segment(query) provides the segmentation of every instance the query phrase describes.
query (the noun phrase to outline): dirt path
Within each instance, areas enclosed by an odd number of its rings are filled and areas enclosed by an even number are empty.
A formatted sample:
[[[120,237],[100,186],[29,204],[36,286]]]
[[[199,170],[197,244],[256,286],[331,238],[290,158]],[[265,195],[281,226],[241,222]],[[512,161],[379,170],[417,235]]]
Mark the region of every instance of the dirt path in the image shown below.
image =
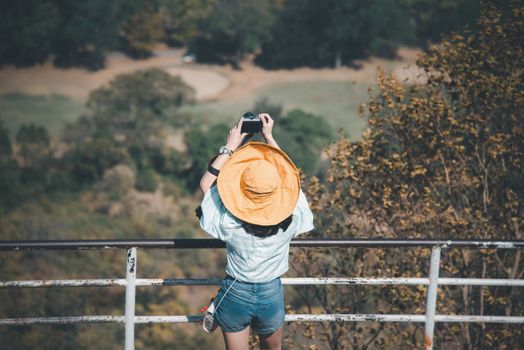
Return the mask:
[[[218,73],[210,70],[185,66],[181,65],[181,59],[184,49],[160,51],[156,57],[143,60],[133,60],[119,54],[109,55],[106,68],[95,72],[90,72],[80,68],[60,69],[49,63],[28,68],[17,68],[11,67],[0,70],[0,94],[19,92],[34,95],[41,95],[60,94],[78,100],[85,100],[91,91],[105,84],[119,74],[155,67],[164,68],[173,75],[180,75],[185,81],[196,89],[198,99],[205,99],[215,95],[229,85],[229,80]]]
[[[242,71],[236,71],[227,66],[205,65],[196,64],[191,66],[182,64],[181,59],[184,49],[170,50],[164,50],[157,51],[156,57],[143,60],[132,60],[120,54],[112,54],[108,59],[106,68],[100,71],[92,72],[77,68],[69,69],[59,69],[48,63],[29,68],[20,69],[11,67],[0,70],[0,94],[18,92],[34,95],[42,95],[59,94],[78,100],[85,100],[88,96],[89,92],[105,84],[117,75],[141,69],[156,67],[163,68],[173,75],[180,75],[184,81],[195,88],[198,100],[221,99],[250,95],[259,88],[274,84],[289,82],[315,80],[324,80],[366,82],[374,82],[377,66],[384,66],[395,72],[401,80],[407,79],[412,80],[416,79],[420,72],[414,67],[404,68],[415,61],[418,50],[404,49],[399,50],[400,59],[395,61],[373,58],[363,61],[357,62],[361,67],[357,69],[345,67],[334,69],[321,69],[301,68],[289,70],[281,70],[267,71],[256,66],[249,60],[245,60]]]
[[[274,84],[289,82],[319,80],[342,81],[365,82],[374,82],[376,77],[377,67],[386,67],[390,70],[401,80],[413,81],[419,74],[419,70],[413,66],[420,51],[412,49],[399,49],[399,59],[394,61],[385,59],[373,58],[355,62],[360,68],[355,68],[343,67],[335,69],[329,68],[319,69],[307,68],[287,69],[267,71],[255,65],[251,61],[244,62],[242,71],[234,71],[227,67],[220,67],[216,66],[212,69],[219,72],[228,78],[231,82],[228,88],[224,90],[215,96],[216,99],[222,99],[249,95],[260,88]]]

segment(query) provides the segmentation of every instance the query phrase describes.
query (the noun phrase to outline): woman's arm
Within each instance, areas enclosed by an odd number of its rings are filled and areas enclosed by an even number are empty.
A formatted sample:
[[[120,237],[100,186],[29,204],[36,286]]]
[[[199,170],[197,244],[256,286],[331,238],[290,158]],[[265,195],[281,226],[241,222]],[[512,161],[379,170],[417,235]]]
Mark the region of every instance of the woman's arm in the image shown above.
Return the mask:
[[[274,121],[271,116],[267,113],[262,113],[259,115],[262,122],[263,123],[262,130],[262,134],[264,138],[266,141],[266,143],[279,149],[281,148],[279,146],[273,137],[272,132],[273,127],[274,125]]]
[[[240,133],[242,125],[242,118],[238,124],[229,131],[227,142],[225,146],[231,152],[233,152],[239,147],[243,140],[248,134],[246,133]],[[206,171],[202,177],[200,183],[200,187],[203,193],[206,194],[213,184],[217,177],[213,174],[208,171]],[[227,161],[231,155],[225,154],[219,154],[216,158],[211,165],[214,169],[220,170]]]

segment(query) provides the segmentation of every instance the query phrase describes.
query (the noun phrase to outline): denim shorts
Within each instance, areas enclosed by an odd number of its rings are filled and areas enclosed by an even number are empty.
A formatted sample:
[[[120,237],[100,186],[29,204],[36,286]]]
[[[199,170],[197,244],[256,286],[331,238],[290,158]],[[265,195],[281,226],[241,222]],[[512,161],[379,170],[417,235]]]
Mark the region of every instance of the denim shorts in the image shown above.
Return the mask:
[[[234,280],[231,276],[227,275],[222,282],[218,293],[215,299],[215,307],[220,304],[214,315],[217,322],[224,332],[238,332],[250,326],[256,334],[269,334],[274,332],[283,326],[285,316],[284,303],[284,290],[281,283],[280,278],[264,283],[251,283],[243,282],[238,280],[233,284]],[[222,297],[229,287],[229,290],[221,302]]]

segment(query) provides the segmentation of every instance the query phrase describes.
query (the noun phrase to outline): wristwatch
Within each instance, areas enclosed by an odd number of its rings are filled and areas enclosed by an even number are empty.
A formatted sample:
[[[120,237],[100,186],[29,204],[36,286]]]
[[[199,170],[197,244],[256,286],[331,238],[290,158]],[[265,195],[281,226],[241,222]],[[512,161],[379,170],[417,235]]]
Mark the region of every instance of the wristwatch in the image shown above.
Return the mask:
[[[219,152],[220,156],[222,154],[227,154],[228,156],[232,156],[233,153],[234,152],[225,146],[221,146],[223,147],[220,147]]]

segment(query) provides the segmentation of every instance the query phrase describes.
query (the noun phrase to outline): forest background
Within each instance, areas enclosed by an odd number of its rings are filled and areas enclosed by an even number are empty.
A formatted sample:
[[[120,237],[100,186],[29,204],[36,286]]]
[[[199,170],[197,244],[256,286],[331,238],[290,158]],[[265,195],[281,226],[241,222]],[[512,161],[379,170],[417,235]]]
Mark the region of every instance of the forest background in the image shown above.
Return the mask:
[[[227,131],[243,111],[268,112],[276,118],[276,139],[302,170],[303,184],[316,217],[316,229],[309,237],[487,238],[522,239],[523,221],[524,102],[522,41],[524,8],[521,1],[373,0],[275,0],[261,1],[211,0],[28,1],[0,4],[0,107],[0,240],[48,239],[163,238],[205,237],[193,213],[201,198],[197,185],[209,159],[225,141]],[[290,276],[427,276],[427,250],[333,249],[292,250]],[[424,308],[424,287],[335,287],[287,288],[288,313],[421,313]],[[286,349],[376,349],[421,348],[424,330],[416,324],[332,323],[296,323],[286,327]],[[0,318],[123,313],[123,291],[119,288],[0,290]],[[83,278],[113,278],[123,274],[123,252],[85,251],[71,252],[1,253],[0,280]],[[116,325],[0,327],[2,349],[109,349],[122,347],[123,327]],[[147,251],[139,252],[139,276],[166,278],[197,278],[222,277],[225,265],[224,251]],[[489,314],[522,315],[524,294],[516,288],[447,287],[439,290],[438,312],[456,314]],[[448,277],[523,278],[524,268],[520,252],[472,251],[452,250],[443,257],[442,274]],[[436,330],[437,347],[514,349],[524,341],[521,325],[438,324]],[[113,58],[124,53],[143,68],[110,77],[87,93],[31,95],[33,69],[50,68],[76,77],[80,67],[86,79],[105,71]],[[215,287],[156,287],[137,290],[137,315],[196,314],[215,292]],[[204,335],[196,325],[137,325],[137,349],[163,348],[214,349],[221,343],[220,334]],[[191,70],[203,75],[204,86],[215,79],[222,88],[202,95],[199,84],[184,78],[182,59],[192,61]],[[289,77],[285,83],[258,85],[251,95],[240,94],[242,79],[261,79],[272,74]],[[421,50],[416,62],[404,76],[397,67],[405,62],[406,47]],[[378,61],[380,66],[373,84],[358,73]],[[61,88],[52,78],[44,81],[52,92]],[[27,73],[26,92],[18,82]]]

